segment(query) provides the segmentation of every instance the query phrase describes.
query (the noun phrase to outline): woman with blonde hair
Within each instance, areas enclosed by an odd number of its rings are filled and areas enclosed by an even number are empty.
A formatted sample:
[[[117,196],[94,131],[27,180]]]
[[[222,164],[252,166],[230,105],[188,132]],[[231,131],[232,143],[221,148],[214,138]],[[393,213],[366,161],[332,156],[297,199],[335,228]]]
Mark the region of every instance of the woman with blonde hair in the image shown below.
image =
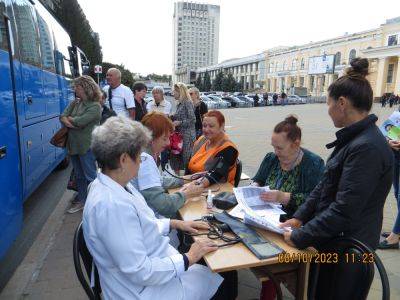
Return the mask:
[[[208,108],[206,103],[204,103],[200,97],[200,93],[198,88],[194,87],[193,87],[189,89],[189,93],[191,97],[194,106],[194,110],[196,119],[195,127],[196,133],[196,139],[200,137],[202,134],[202,126],[203,116],[208,112]]]
[[[68,129],[67,149],[73,165],[78,193],[77,197],[74,199],[72,207],[68,211],[68,213],[74,213],[83,209],[87,194],[87,187],[96,177],[96,169],[95,158],[90,150],[91,136],[94,127],[99,124],[101,117],[101,111],[100,100],[102,96],[100,88],[90,76],[84,75],[74,80],[74,86],[76,97],[74,101],[70,103],[61,115],[60,120]]]
[[[193,145],[196,137],[195,125],[196,119],[194,112],[194,109],[192,101],[186,85],[182,83],[176,83],[174,86],[174,97],[177,102],[176,112],[172,117],[173,123],[175,127],[175,131],[181,134],[183,141],[182,150],[180,154],[171,154],[171,159],[170,161],[172,169],[177,173],[181,170],[185,170],[191,157]]]

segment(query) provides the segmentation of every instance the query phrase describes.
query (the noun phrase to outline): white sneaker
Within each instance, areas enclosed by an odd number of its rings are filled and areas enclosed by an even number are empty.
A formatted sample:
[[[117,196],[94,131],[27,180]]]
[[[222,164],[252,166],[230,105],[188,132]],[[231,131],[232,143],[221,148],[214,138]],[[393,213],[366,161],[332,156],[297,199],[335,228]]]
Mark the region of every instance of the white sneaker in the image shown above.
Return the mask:
[[[67,213],[72,214],[77,212],[81,210],[83,210],[84,206],[84,204],[82,203],[76,203],[78,204],[73,204],[70,209],[67,210]]]

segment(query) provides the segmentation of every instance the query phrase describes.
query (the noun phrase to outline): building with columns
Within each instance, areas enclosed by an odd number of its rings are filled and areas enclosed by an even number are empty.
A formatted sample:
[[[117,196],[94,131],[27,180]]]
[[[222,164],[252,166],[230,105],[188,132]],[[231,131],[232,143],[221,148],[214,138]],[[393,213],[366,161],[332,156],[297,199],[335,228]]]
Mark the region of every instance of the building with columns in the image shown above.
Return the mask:
[[[245,91],[258,90],[263,89],[266,79],[265,56],[264,52],[259,54],[253,55],[241,58],[231,59],[218,64],[212,65],[205,67],[198,68],[196,71],[196,79],[198,75],[203,78],[205,73],[208,72],[210,76],[211,81],[213,81],[218,73],[221,71],[225,73],[231,73],[237,82],[240,83]]]
[[[332,39],[309,43],[301,46],[281,47],[265,51],[265,64],[267,71],[265,89],[270,92],[290,92],[291,88],[296,87],[306,88],[309,95],[316,96],[326,96],[329,85],[340,76],[353,58],[358,57],[364,57],[369,59],[371,73],[368,77],[374,90],[374,97],[379,97],[386,93],[400,94],[400,17],[388,20],[377,28],[353,34],[348,34]],[[308,65],[310,58],[324,55],[334,55],[334,70],[329,74],[314,75],[309,73]]]

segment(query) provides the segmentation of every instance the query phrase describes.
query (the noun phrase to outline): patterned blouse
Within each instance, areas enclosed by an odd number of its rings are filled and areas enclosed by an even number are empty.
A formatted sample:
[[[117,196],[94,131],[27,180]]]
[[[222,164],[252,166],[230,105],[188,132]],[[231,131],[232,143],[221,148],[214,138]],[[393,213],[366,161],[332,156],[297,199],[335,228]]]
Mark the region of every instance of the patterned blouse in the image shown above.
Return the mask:
[[[289,171],[282,170],[277,156],[273,153],[268,153],[265,157],[256,175],[254,176],[253,181],[257,182],[260,186],[269,186],[271,190],[279,190],[285,192],[291,193],[290,199],[287,205],[282,208],[287,214],[281,216],[281,221],[291,218],[300,205],[305,202],[309,194],[315,187],[318,183],[324,170],[324,162],[319,156],[305,149],[302,149],[304,154],[300,164],[293,169]]]

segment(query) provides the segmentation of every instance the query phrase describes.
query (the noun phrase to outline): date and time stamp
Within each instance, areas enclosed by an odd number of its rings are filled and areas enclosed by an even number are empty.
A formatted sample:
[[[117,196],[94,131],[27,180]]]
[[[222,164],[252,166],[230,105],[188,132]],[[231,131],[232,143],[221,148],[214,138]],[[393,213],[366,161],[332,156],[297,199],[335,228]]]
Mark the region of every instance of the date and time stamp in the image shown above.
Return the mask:
[[[356,263],[362,263],[367,264],[374,263],[375,258],[373,253],[363,253],[359,254],[351,253],[345,253],[341,256],[337,253],[279,253],[278,256],[278,263],[308,263],[331,264],[336,264],[340,262],[355,264]]]

